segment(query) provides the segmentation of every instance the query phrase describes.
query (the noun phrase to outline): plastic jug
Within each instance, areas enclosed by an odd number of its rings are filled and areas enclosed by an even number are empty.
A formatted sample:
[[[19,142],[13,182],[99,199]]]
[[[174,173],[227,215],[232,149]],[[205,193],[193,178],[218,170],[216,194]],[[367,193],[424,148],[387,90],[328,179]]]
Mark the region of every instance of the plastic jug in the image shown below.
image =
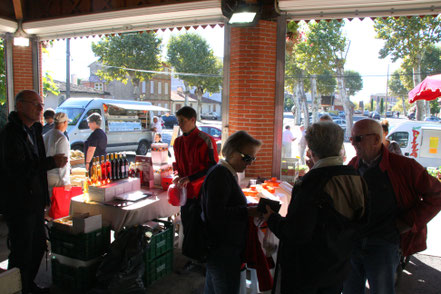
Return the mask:
[[[167,191],[168,201],[171,205],[176,206],[183,206],[186,204],[187,196],[187,191],[185,187],[179,188],[174,184],[170,184]]]

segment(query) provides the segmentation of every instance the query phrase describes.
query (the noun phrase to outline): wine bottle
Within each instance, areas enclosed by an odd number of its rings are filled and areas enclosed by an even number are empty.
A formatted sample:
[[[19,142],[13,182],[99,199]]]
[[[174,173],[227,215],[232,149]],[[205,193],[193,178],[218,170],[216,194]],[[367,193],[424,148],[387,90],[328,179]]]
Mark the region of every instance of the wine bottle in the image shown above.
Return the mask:
[[[118,156],[118,162],[119,170],[118,168],[119,178],[122,179],[123,179],[123,174],[124,164],[123,162],[121,153],[119,153]]]
[[[105,163],[106,165],[107,181],[109,183],[111,182],[112,178],[111,164],[109,160],[109,154],[106,154],[106,159]]]
[[[120,179],[120,175],[119,171],[120,169],[120,165],[118,159],[118,154],[116,153],[114,154],[115,166],[114,175],[116,180],[119,180]]]
[[[108,179],[107,172],[107,168],[104,155],[101,155],[101,171],[102,175],[101,177],[101,181],[103,185],[107,183],[107,177]]]
[[[100,161],[99,156],[97,156],[96,166],[97,174],[97,186],[101,186],[102,182],[102,173]]]
[[[111,176],[113,181],[117,180],[116,179],[115,174],[115,168],[116,170],[115,164],[114,155],[112,152],[110,156],[111,170]]]
[[[123,160],[125,168],[125,172],[124,177],[127,178],[129,177],[129,163],[127,159],[126,153],[124,153],[123,158]]]

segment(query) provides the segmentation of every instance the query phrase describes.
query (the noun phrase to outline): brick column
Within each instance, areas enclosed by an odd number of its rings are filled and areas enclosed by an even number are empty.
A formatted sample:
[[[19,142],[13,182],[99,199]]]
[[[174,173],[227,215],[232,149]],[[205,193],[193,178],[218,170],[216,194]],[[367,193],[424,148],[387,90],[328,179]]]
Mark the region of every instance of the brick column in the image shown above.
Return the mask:
[[[32,51],[32,42],[28,47],[12,46],[12,52],[13,74],[13,82],[14,96],[19,92],[26,89],[34,89],[33,80],[33,74]],[[12,99],[15,97],[9,97]]]
[[[277,23],[270,21],[260,21],[256,27],[236,28],[231,28],[231,43],[230,52],[231,56],[230,73],[229,122],[229,134],[239,130],[244,130],[254,137],[264,142],[262,147],[257,155],[258,159],[253,165],[247,168],[246,172],[247,176],[254,176],[271,177],[273,158],[273,147],[275,138],[274,129],[276,85],[276,53]]]

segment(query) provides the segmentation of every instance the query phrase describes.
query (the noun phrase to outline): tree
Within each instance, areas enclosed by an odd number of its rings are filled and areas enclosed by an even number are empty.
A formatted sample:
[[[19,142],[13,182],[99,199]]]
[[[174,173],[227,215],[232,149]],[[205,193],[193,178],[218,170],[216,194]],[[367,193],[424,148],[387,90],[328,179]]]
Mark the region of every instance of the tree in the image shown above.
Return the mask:
[[[403,73],[403,69],[398,69],[393,73],[390,81],[389,82],[388,86],[392,95],[401,99],[402,103],[402,105],[399,110],[398,108],[397,110],[395,106],[392,110],[394,111],[398,111],[403,112],[406,117],[407,117],[407,110],[408,108],[406,104],[408,91],[405,87],[402,82],[402,78],[406,77]]]
[[[172,36],[167,46],[167,59],[171,66],[176,70],[178,78],[184,81],[187,91],[191,88],[195,87],[195,92],[198,102],[198,118],[200,118],[202,107],[201,99],[204,92],[214,93],[219,91],[222,84],[222,64],[215,56],[207,41],[197,34],[193,33],[188,33],[178,36]]]
[[[350,70],[346,70],[344,76],[344,81],[346,89],[348,96],[352,96],[356,94],[359,91],[363,89],[363,80],[361,76],[358,72]]]
[[[58,96],[60,93],[59,88],[55,83],[52,77],[49,72],[45,72],[45,74],[42,78],[43,86],[43,96],[45,97],[50,93],[55,94],[53,95]]]
[[[309,22],[309,28],[310,30],[307,35],[307,40],[302,52],[303,52],[309,65],[313,65],[317,70],[330,70],[335,71],[339,93],[345,110],[347,127],[346,128],[346,136],[349,137],[351,132],[353,120],[352,119],[352,109],[353,105],[350,101],[349,97],[346,92],[346,88],[344,78],[344,68],[346,61],[346,57],[349,44],[344,36],[342,31],[344,23],[336,20],[326,21],[322,21],[316,22]]]
[[[421,62],[423,54],[429,46],[439,41],[441,37],[441,17],[426,16],[422,17],[416,16],[411,17],[398,17],[376,18],[374,28],[377,33],[377,38],[385,40],[384,46],[379,53],[380,58],[385,58],[390,55],[393,62],[402,59],[407,61],[412,68],[413,74],[413,87],[421,82]],[[416,120],[423,120],[424,101],[417,101],[417,107]]]
[[[328,70],[324,70],[323,73],[317,76],[317,92],[322,95],[332,95],[334,94],[336,89],[337,83],[335,76],[332,71]]]
[[[92,50],[97,57],[99,62],[105,67],[96,74],[107,81],[118,80],[126,84],[130,77],[135,90],[135,94],[136,98],[141,99],[140,95],[139,86],[141,82],[149,79],[153,76],[154,72],[160,69],[161,40],[154,32],[144,33],[132,33],[110,36],[106,36],[97,43],[92,43]]]

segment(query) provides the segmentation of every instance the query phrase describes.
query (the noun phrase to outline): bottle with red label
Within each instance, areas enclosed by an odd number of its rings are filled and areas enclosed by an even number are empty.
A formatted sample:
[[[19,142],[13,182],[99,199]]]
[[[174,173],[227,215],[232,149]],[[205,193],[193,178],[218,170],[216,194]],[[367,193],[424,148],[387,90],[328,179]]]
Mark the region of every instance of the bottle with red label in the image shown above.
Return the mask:
[[[103,185],[107,183],[107,168],[105,160],[104,155],[101,155],[101,182]]]

